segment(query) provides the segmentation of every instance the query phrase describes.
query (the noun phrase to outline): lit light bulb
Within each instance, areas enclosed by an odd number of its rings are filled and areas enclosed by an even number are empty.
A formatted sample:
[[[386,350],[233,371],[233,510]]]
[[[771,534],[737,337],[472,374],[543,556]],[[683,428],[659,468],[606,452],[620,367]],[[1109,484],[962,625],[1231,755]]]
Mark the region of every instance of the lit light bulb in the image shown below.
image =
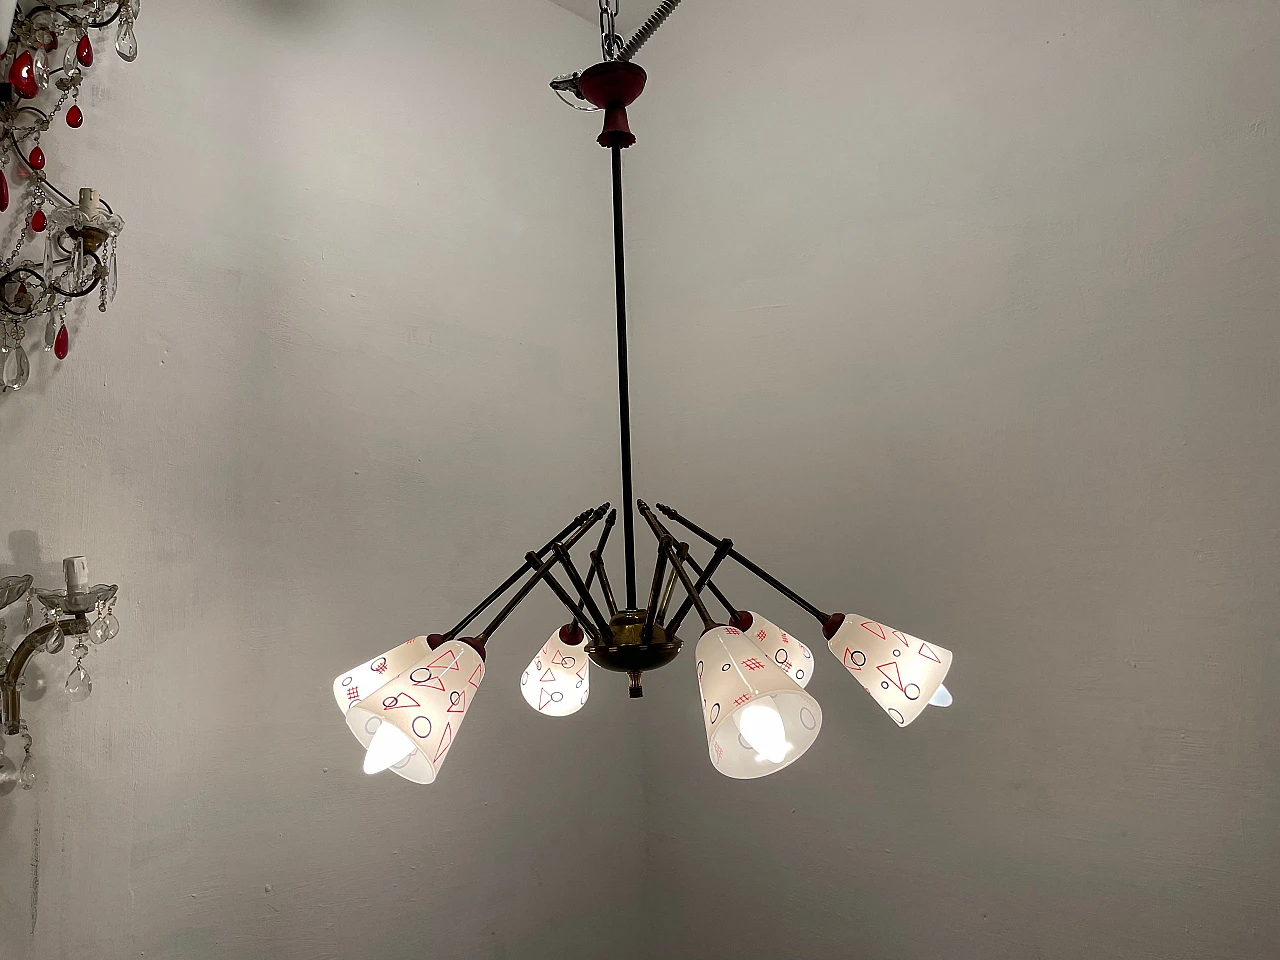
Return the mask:
[[[953,700],[952,696],[949,691],[944,685],[940,684],[930,699],[928,704],[936,706],[945,707],[952,705]]]
[[[763,702],[757,701],[749,704],[733,715],[743,738],[756,752],[758,762],[782,763],[792,745],[787,742],[783,720],[772,703],[767,699]]]
[[[375,774],[385,770],[410,756],[416,748],[412,741],[391,723],[382,722],[377,729],[367,749],[362,768],[366,774]]]

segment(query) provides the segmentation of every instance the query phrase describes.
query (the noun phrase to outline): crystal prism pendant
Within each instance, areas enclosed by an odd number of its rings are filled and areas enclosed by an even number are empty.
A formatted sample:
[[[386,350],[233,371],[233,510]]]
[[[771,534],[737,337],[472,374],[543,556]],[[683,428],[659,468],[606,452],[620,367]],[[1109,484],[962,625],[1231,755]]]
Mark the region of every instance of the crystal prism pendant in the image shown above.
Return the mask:
[[[77,662],[71,671],[65,683],[65,689],[70,699],[76,702],[81,702],[88,698],[92,689],[92,682],[90,676],[81,663]]]
[[[60,324],[59,328],[55,336],[54,345],[54,352],[56,357],[60,360],[65,359],[69,351],[69,335],[66,327],[65,322]]]
[[[117,261],[114,241],[110,250],[108,262],[107,293],[108,302],[113,302],[117,293],[118,285]]]
[[[37,145],[32,150],[29,156],[29,162],[31,167],[36,170],[40,170],[44,168],[46,160],[43,150]]]
[[[21,785],[24,790],[31,790],[35,785],[37,777],[37,767],[34,758],[28,753],[23,761],[20,769],[19,778]]]
[[[83,66],[87,67],[92,65],[93,61],[93,51],[91,43],[87,34],[83,34],[80,38],[76,47],[76,60]]]
[[[134,32],[132,19],[122,18],[119,25],[115,47],[116,51],[121,58],[127,62],[131,62],[135,60],[138,54],[137,42]]]
[[[114,614],[108,613],[104,619],[105,625],[104,639],[108,640],[112,639],[119,634],[119,623]]]
[[[47,89],[50,77],[48,63],[47,53],[45,49],[40,48],[35,51],[33,61],[33,71],[35,80],[39,90]]]
[[[45,647],[45,651],[51,655],[55,655],[61,652],[65,644],[65,636],[60,627],[46,640]]]
[[[107,624],[105,618],[100,617],[91,624],[88,631],[90,641],[95,644],[100,644],[104,642],[108,639],[107,632]]]
[[[43,341],[45,351],[51,351],[54,347],[55,341],[58,329],[63,320],[60,312],[51,312],[48,317],[45,328]]]
[[[46,215],[43,210],[37,209],[33,214],[31,220],[31,230],[38,233],[44,231],[47,221]]]
[[[3,383],[7,389],[18,390],[25,386],[29,378],[30,369],[28,357],[22,345],[19,343],[5,355],[2,375]]]
[[[65,118],[68,125],[73,128],[79,128],[83,122],[83,115],[78,105],[74,104],[67,113]]]
[[[63,70],[67,77],[75,76],[81,72],[77,61],[76,52],[76,46],[73,44],[69,44],[65,51],[63,59]]]

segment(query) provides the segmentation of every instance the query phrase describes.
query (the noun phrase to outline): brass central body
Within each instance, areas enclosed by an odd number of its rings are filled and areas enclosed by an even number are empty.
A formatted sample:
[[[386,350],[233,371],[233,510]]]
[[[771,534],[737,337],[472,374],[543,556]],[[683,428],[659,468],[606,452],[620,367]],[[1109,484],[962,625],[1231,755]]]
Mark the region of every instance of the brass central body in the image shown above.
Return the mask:
[[[683,642],[677,637],[668,635],[662,626],[654,624],[651,637],[645,638],[644,627],[647,614],[645,610],[623,610],[610,618],[610,636],[598,642],[589,642],[586,651],[594,663],[607,670],[628,673],[631,679],[632,695],[639,696],[639,677],[642,672],[666,665],[678,655]]]

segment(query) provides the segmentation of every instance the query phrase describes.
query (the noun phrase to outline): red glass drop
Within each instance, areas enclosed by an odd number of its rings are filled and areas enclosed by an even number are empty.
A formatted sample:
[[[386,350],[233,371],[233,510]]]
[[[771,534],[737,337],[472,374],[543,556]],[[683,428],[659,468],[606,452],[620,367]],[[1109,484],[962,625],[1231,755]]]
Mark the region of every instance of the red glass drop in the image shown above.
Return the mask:
[[[29,158],[29,162],[32,168],[38,170],[43,169],[45,165],[45,155],[40,147],[36,146],[31,152]]]
[[[0,171],[0,212],[6,211],[9,204],[9,189],[7,181],[2,171]]]
[[[89,39],[87,35],[81,37],[77,45],[76,54],[76,58],[80,64],[86,67],[90,66],[93,61],[93,50]]]
[[[73,104],[72,108],[66,113],[66,123],[73,128],[79,128],[83,122],[83,116],[82,112],[78,106]]]
[[[69,335],[65,323],[62,323],[57,332],[54,343],[54,352],[56,357],[60,360],[65,359],[68,353],[69,347]]]
[[[8,79],[20,96],[28,99],[33,98],[40,92],[35,78],[33,58],[30,51],[24,51],[15,58],[9,70]]]
[[[46,226],[46,217],[43,210],[37,209],[34,213],[31,220],[31,230],[34,232],[42,232]]]

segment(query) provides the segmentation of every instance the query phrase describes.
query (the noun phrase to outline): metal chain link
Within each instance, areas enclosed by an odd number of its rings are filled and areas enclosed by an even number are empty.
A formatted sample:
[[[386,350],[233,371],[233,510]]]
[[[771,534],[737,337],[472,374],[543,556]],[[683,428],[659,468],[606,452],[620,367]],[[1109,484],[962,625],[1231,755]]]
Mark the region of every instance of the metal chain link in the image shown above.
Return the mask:
[[[599,0],[599,22],[601,33],[601,47],[604,60],[613,60],[617,58],[625,44],[625,40],[616,33],[616,18],[618,11],[619,0]]]

